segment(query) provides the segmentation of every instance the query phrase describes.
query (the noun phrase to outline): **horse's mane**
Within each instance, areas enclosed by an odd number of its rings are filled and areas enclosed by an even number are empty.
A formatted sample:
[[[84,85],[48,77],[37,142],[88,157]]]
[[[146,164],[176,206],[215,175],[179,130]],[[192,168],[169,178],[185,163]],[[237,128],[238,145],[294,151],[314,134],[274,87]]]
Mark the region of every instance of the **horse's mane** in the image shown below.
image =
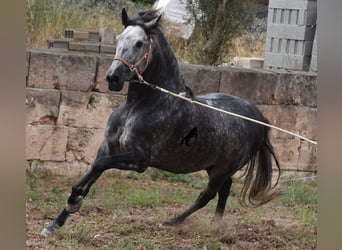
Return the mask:
[[[150,10],[142,12],[139,12],[137,17],[136,18],[141,20],[146,23],[147,22],[148,22],[154,19],[155,18],[159,17],[161,15],[159,10],[155,9],[156,10]]]
[[[146,32],[147,30],[147,28],[145,24],[151,21],[156,18],[158,18],[161,14],[159,10],[157,9],[153,10],[149,10],[137,13],[139,14],[129,20],[129,25],[137,25],[142,27]],[[160,22],[158,22],[158,25],[154,28],[161,28]],[[151,31],[150,29],[149,31]]]

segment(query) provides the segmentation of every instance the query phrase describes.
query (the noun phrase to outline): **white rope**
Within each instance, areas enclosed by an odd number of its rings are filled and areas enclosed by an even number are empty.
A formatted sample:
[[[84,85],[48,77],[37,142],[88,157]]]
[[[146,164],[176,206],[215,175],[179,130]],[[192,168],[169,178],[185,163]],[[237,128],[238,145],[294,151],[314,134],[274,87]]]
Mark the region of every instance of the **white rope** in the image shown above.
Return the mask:
[[[227,114],[243,119],[259,124],[272,128],[277,130],[294,136],[304,140],[310,143],[317,145],[317,142],[300,135],[284,129],[277,127],[273,125],[256,120],[248,117],[231,112],[211,106],[191,99],[184,96],[180,94],[177,94],[156,85],[153,85],[147,82],[143,79],[141,77],[141,81],[138,81],[145,84],[153,88],[176,97],[182,99],[191,103],[195,104],[214,110]]]

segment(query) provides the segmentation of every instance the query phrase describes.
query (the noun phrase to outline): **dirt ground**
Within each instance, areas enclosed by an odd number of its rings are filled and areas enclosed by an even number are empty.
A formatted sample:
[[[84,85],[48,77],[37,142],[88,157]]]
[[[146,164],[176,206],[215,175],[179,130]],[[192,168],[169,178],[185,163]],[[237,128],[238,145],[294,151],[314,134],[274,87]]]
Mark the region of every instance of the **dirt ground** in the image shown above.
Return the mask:
[[[202,187],[195,187],[183,182],[171,182],[164,180],[153,181],[149,178],[128,178],[116,174],[103,177],[84,202],[80,212],[71,215],[64,226],[58,230],[56,234],[47,238],[40,236],[41,231],[62,209],[68,196],[71,185],[76,182],[77,178],[70,178],[48,174],[36,174],[27,176],[26,227],[26,249],[316,249],[316,225],[304,222],[295,215],[304,208],[299,206],[285,207],[278,199],[258,208],[246,208],[239,205],[237,196],[238,188],[233,189],[222,221],[215,221],[214,214],[216,199],[212,201],[204,208],[187,218],[181,225],[173,227],[161,226],[162,222],[184,211],[196,198]]]

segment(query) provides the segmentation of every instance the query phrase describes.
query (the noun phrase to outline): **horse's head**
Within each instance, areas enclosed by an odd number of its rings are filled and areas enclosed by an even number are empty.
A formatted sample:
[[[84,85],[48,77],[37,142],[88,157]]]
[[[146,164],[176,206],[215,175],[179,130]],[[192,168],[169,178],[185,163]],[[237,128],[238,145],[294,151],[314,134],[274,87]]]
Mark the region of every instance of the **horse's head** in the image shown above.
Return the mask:
[[[125,9],[122,9],[122,23],[125,27],[125,29],[121,34],[117,36],[116,55],[106,75],[106,81],[107,79],[110,91],[120,91],[123,87],[124,82],[131,79],[136,75],[142,74],[147,67],[151,58],[151,53],[152,43],[151,32],[158,24],[160,16],[154,16],[152,12],[147,15],[141,16],[135,19],[130,19],[127,14]]]

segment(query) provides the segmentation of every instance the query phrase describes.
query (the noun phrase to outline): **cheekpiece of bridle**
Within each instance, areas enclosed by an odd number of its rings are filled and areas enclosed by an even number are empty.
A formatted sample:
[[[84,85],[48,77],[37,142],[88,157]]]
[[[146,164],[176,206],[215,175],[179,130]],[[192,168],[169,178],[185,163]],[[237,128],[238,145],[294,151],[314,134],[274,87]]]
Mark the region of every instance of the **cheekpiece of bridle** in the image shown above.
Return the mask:
[[[114,60],[117,60],[121,62],[128,67],[129,67],[130,71],[135,73],[140,81],[141,81],[142,83],[143,79],[142,75],[148,66],[150,53],[152,48],[152,38],[149,38],[149,45],[144,55],[135,62],[136,63],[131,64],[125,59],[121,57],[117,56],[114,57]],[[139,66],[145,59],[145,65],[141,72],[140,70],[139,72]]]

